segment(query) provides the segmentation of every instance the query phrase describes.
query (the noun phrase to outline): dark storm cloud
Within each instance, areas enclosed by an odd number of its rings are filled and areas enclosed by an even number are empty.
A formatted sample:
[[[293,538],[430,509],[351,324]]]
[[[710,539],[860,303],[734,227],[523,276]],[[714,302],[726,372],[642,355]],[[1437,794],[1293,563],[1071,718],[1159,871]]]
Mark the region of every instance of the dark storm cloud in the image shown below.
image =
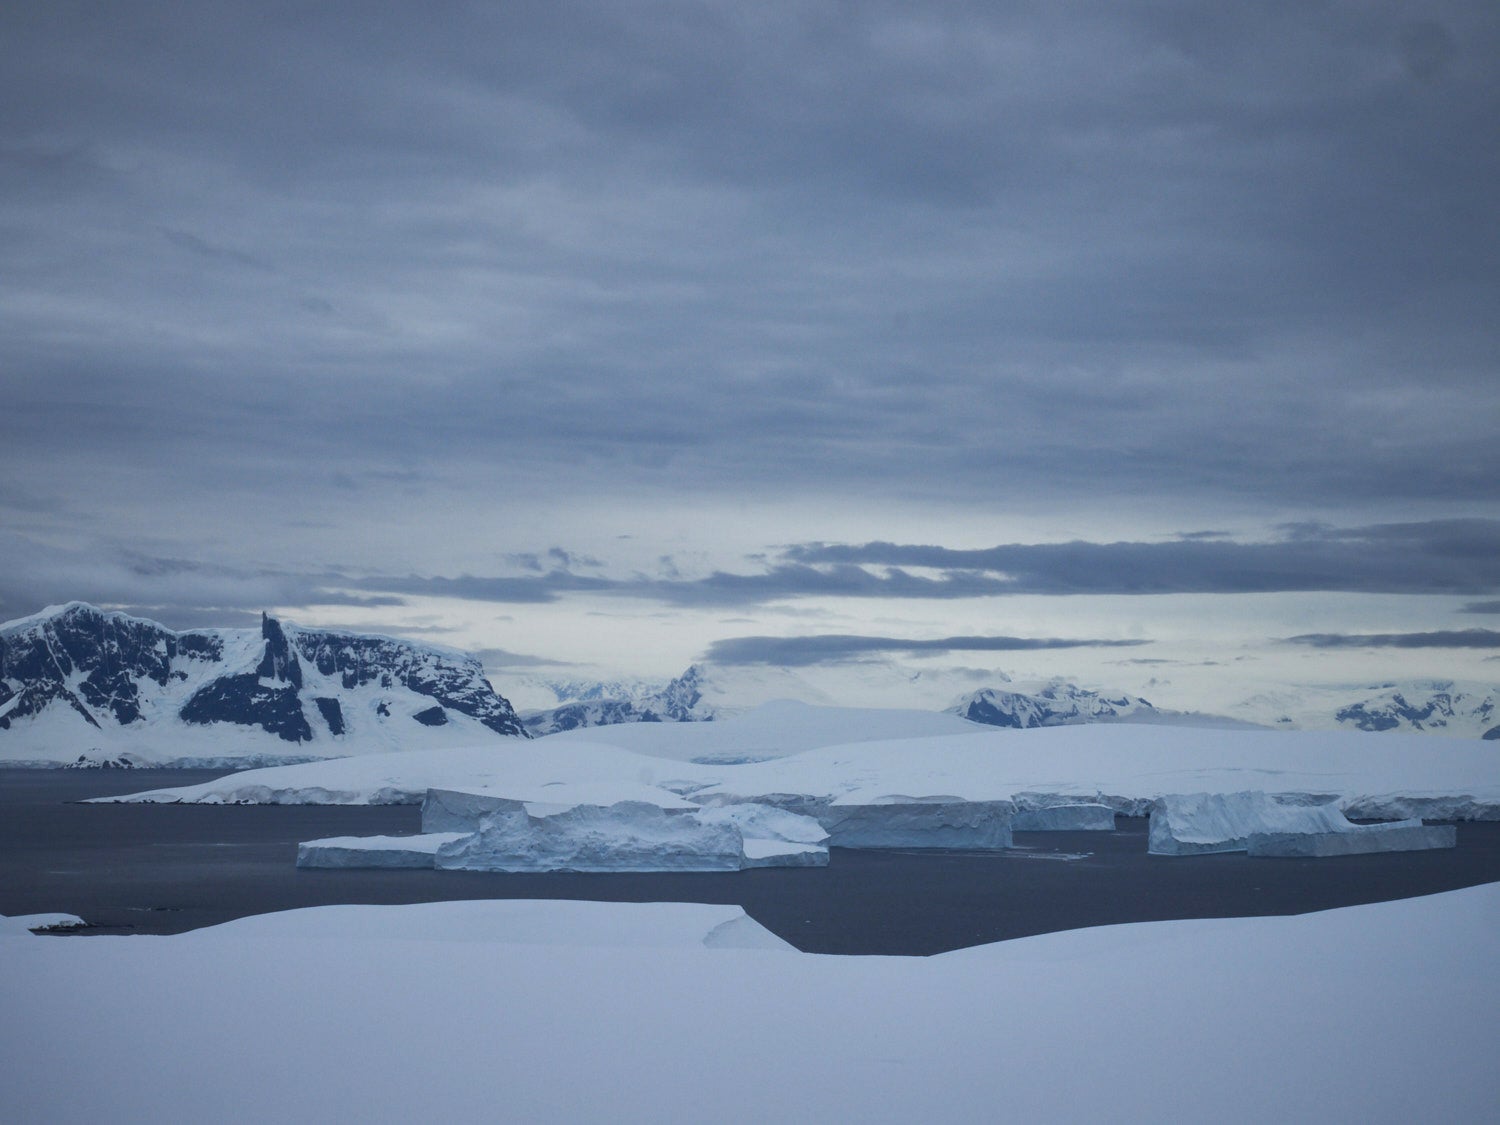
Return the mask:
[[[953,652],[1009,652],[1090,647],[1123,647],[1151,643],[1144,640],[1114,640],[1010,637],[1006,636],[964,636],[925,640],[891,637],[852,635],[814,635],[793,637],[748,636],[714,641],[704,659],[726,665],[765,664],[788,667],[851,661],[877,653],[934,654]]]
[[[1479,614],[1500,614],[1500,600],[1493,601],[1471,602],[1463,606],[1461,612]]]
[[[963,550],[934,546],[876,542],[857,545],[811,544],[789,548],[787,556],[805,565],[909,567],[937,568],[955,575],[1003,575],[990,579],[1013,593],[1060,594],[1246,593],[1326,590],[1373,593],[1483,593],[1500,589],[1500,521],[1469,519],[1340,528],[1309,524],[1294,525],[1280,541],[1254,543],[1195,538],[1158,542],[1019,544]]]
[[[1497,300],[1500,16],[1492,3],[1401,6],[1114,3],[1072,5],[643,3],[626,5],[165,4],[9,5],[0,19],[0,225],[6,409],[0,415],[4,475],[46,461],[63,491],[108,506],[120,493],[311,495],[394,468],[416,488],[451,478],[558,499],[601,490],[833,492],[870,504],[892,497],[974,503],[1004,488],[1041,499],[1244,498],[1310,510],[1331,502],[1494,501]]]
[[[1500,632],[1484,629],[1472,629],[1393,634],[1308,634],[1286,638],[1288,642],[1320,648],[1398,648],[1402,649],[1433,648],[1488,649],[1500,648]]]

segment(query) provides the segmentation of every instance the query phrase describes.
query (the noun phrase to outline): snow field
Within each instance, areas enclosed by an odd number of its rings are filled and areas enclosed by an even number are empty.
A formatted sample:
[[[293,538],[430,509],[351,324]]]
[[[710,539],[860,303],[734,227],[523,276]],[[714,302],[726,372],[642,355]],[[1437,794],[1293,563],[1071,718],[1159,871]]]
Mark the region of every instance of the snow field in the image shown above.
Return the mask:
[[[1440,895],[1295,917],[1152,923],[1047,935],[924,958],[846,958],[704,946],[751,935],[733,908],[663,904],[474,902],[395,907],[330,907],[263,916],[179,936],[75,939],[1,936],[0,1011],[6,1012],[0,1118],[16,1121],[269,1121],[496,1119],[533,1122],[644,1121],[1098,1121],[1330,1121],[1488,1120],[1500,1095],[1493,1017],[1500,1004],[1500,884]]]

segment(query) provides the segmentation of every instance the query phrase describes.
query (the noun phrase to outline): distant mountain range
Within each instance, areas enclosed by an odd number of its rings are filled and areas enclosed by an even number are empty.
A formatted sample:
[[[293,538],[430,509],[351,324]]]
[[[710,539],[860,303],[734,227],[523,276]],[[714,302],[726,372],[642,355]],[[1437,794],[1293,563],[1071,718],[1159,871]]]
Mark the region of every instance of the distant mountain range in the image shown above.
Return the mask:
[[[946,709],[971,721],[989,725],[1020,729],[1094,722],[1135,720],[1140,721],[1163,718],[1170,713],[1159,711],[1147,700],[1123,693],[1107,696],[1064,680],[1056,680],[1033,692],[992,688],[980,689]]]
[[[699,722],[732,717],[777,698],[832,707],[847,688],[887,701],[878,706],[911,709],[916,695],[929,700],[947,681],[891,665],[845,669],[818,688],[796,669],[695,664],[671,681],[529,679],[518,684],[534,697],[558,699],[557,705],[518,713],[487,681],[477,658],[459,651],[384,637],[306,629],[264,615],[260,629],[171,630],[154,622],[76,602],[0,626],[0,763],[211,765],[269,764],[376,751],[472,744],[500,737],[527,737],[611,724]],[[945,711],[976,723],[1015,729],[1100,722],[1424,732],[1500,741],[1500,690],[1491,685],[1418,681],[1365,687],[1289,687],[1251,697],[1226,716],[1166,710],[1128,692],[1095,690],[1063,678],[1017,683],[997,671],[994,685],[964,694]]]
[[[1013,683],[1002,673],[995,673],[999,684],[967,693],[943,710],[977,723],[1015,729],[1103,722],[1118,722],[1215,727],[1281,727],[1287,729],[1345,729],[1436,733],[1462,737],[1500,739],[1500,690],[1490,686],[1418,681],[1365,687],[1298,688],[1250,699],[1227,715],[1163,709],[1127,692],[1089,689],[1064,678]],[[792,672],[781,669],[730,667],[699,663],[665,685],[550,681],[541,682],[562,700],[558,706],[523,712],[523,721],[534,735],[615,723],[703,721],[733,717],[772,699],[789,698],[827,706],[841,702]],[[909,696],[890,706],[912,707]],[[896,680],[888,667],[877,674]],[[579,698],[567,698],[569,690],[580,692]]]
[[[270,763],[382,750],[474,743],[496,737],[530,737],[509,703],[490,686],[477,659],[464,653],[388,638],[300,628],[263,615],[260,629],[207,629],[176,632],[157,623],[75,602],[0,626],[0,761],[154,764]]]
[[[1411,681],[1373,685],[1356,692],[1341,687],[1301,688],[1254,700],[1250,704],[1266,715],[1266,724],[1293,729],[1324,725],[1323,717],[1330,714],[1334,725],[1350,730],[1421,732],[1500,741],[1500,688],[1490,684],[1449,681]]]

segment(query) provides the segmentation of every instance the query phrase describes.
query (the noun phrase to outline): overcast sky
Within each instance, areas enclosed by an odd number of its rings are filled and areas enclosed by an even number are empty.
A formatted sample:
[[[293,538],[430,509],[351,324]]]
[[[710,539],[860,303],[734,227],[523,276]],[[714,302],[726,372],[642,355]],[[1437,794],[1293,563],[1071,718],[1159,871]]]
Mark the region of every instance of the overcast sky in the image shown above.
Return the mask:
[[[302,621],[404,633],[486,650],[496,677],[555,661],[666,676],[699,657],[794,664],[896,657],[1140,679],[1147,660],[1257,660],[1325,678],[1422,674],[1497,678],[1500,570],[1500,6],[1475,3],[598,3],[20,3],[0,11],[0,617],[79,597],[184,625],[241,623],[264,607]]]

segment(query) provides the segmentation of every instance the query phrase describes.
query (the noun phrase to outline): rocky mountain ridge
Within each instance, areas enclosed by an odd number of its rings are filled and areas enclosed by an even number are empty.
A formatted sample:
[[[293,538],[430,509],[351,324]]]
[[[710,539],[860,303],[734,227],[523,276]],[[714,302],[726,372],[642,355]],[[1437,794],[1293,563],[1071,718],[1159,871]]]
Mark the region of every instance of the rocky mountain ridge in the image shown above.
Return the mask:
[[[27,757],[23,745],[49,760],[74,751],[107,753],[116,744],[166,745],[196,736],[199,742],[247,744],[243,735],[265,745],[259,758],[324,756],[434,743],[424,732],[449,727],[475,741],[494,736],[530,737],[509,703],[490,686],[477,659],[462,653],[390,638],[300,628],[263,614],[260,630],[205,629],[176,632],[157,623],[75,602],[0,626],[0,755],[11,760]]]

